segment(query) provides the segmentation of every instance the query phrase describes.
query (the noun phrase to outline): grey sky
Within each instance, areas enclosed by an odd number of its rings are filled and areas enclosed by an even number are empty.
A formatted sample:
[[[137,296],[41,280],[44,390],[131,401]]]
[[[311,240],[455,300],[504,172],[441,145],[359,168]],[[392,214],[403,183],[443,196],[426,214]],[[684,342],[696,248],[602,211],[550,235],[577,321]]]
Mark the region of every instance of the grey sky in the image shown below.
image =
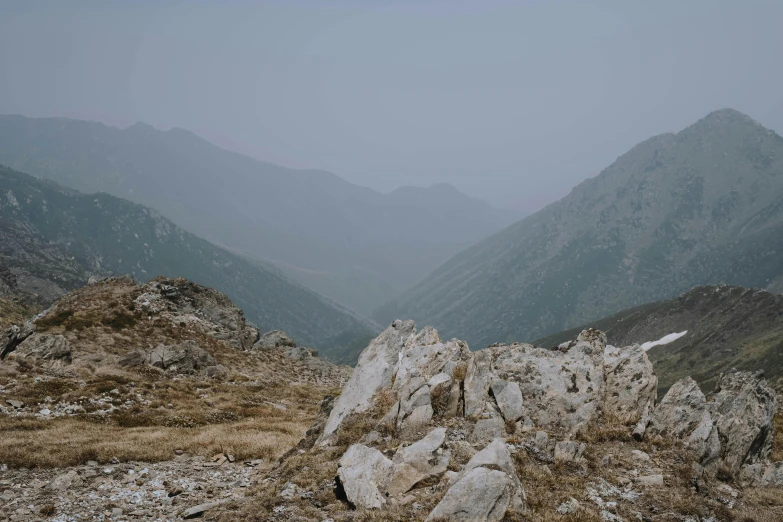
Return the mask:
[[[660,132],[677,131],[713,110],[733,106],[779,132],[783,131],[783,2],[696,0],[633,2],[355,1],[206,2],[78,0],[63,1],[7,0],[0,3],[0,113],[92,119],[123,127],[140,120],[163,129],[183,126],[224,147],[284,166],[325,168],[351,181],[381,189],[446,182],[496,204],[533,210],[565,194],[573,185],[596,173],[636,143]]]

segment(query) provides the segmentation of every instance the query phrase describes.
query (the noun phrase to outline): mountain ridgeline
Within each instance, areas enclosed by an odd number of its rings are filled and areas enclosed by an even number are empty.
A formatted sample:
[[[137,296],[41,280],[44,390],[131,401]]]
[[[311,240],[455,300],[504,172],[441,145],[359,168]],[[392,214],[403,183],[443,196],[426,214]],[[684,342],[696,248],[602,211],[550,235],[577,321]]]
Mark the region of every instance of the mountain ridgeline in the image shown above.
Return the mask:
[[[242,307],[250,320],[263,330],[284,329],[293,335],[299,342],[320,348],[326,356],[332,355],[339,359],[340,350],[358,338],[368,339],[375,333],[374,325],[315,293],[287,279],[276,269],[231,253],[183,230],[152,209],[102,193],[87,195],[0,166],[0,296],[21,296],[23,301],[45,306],[70,290],[85,285],[91,275],[130,274],[143,282],[156,276],[184,277],[226,293]]]
[[[387,304],[375,315],[382,323],[393,317],[410,317],[421,322],[437,325],[446,335],[463,337],[476,349],[497,342],[535,339],[630,307],[675,296],[698,285],[722,283],[781,291],[783,284],[783,138],[735,110],[726,109],[712,113],[681,132],[656,136],[634,147],[596,177],[581,183],[566,197],[453,257],[403,296]]]
[[[274,262],[289,276],[311,288],[365,315],[466,247],[498,231],[522,217],[516,212],[496,209],[443,184],[426,188],[404,187],[386,195],[351,183],[325,171],[286,169],[222,149],[183,129],[160,131],[141,123],[122,130],[98,123],[58,118],[38,119],[0,115],[0,163],[86,193],[104,192],[154,208],[184,229],[244,255]]]

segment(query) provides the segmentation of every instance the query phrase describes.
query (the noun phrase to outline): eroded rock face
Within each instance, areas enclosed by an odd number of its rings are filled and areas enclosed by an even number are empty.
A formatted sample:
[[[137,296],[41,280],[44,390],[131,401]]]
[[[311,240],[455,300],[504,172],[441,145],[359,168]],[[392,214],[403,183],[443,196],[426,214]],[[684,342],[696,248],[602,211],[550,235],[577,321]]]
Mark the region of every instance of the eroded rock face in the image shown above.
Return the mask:
[[[366,411],[372,404],[372,400],[376,393],[390,386],[404,346],[415,333],[415,323],[411,321],[396,321],[369,344],[369,346],[362,352],[357,365],[336,403],[325,426],[323,434],[319,440],[321,444],[326,444],[345,418],[352,413]]]
[[[702,462],[707,463],[713,462],[718,456],[720,452],[720,442],[710,414],[708,410],[706,398],[694,380],[689,377],[679,381],[672,386],[652,414],[648,431],[653,434],[664,434],[683,441],[686,446],[692,449],[697,456]]]
[[[738,470],[744,465],[766,460],[770,454],[773,437],[773,421],[776,410],[776,399],[774,390],[768,386],[761,373],[741,372],[732,372],[721,376],[716,386],[714,395],[709,403],[709,410],[720,441],[720,452],[722,463],[734,471]]]
[[[645,410],[649,410],[654,405],[657,392],[658,380],[651,363],[644,350],[638,344],[624,349],[608,346],[604,349],[604,357],[606,381],[606,394],[604,402],[605,411],[623,421],[637,422],[643,415]]]
[[[604,347],[599,340],[579,341],[565,351],[554,351],[523,344],[494,347],[489,349],[493,357],[492,372],[494,378],[516,383],[524,400],[524,413],[531,418],[534,425],[541,427],[558,427],[570,430],[595,418],[601,411],[605,385],[603,351]]]

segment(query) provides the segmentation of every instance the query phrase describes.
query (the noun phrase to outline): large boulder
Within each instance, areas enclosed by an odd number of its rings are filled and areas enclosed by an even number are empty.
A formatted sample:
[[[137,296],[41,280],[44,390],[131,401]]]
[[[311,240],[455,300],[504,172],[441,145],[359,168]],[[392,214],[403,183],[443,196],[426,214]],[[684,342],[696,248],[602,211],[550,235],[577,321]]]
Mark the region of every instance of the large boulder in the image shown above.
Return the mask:
[[[549,350],[525,344],[518,344],[489,348],[493,358],[492,369],[493,379],[500,379],[517,384],[524,399],[524,411],[537,427],[558,428],[574,431],[580,425],[596,418],[601,412],[605,382],[602,338],[578,341],[564,350]]]
[[[253,345],[253,349],[263,349],[286,348],[296,348],[296,343],[288,335],[286,332],[275,330],[264,333]]]
[[[646,352],[638,344],[625,348],[618,348],[611,346],[607,346],[604,351],[604,369],[606,377],[606,387],[604,403],[604,412],[624,422],[637,422],[643,415],[645,410],[649,411],[654,405],[657,392],[658,379]]]
[[[426,519],[427,522],[445,520],[459,522],[497,522],[503,519],[512,499],[514,486],[513,481],[504,472],[483,467],[479,467],[472,470],[460,479],[452,486]]]
[[[496,439],[484,449],[473,456],[456,478],[454,483],[428,517],[427,521],[443,520],[466,521],[501,521],[509,509],[521,512],[525,510],[525,496],[506,445],[502,440]]]
[[[70,344],[66,338],[62,335],[52,335],[35,333],[24,340],[15,350],[14,357],[19,357],[36,359],[50,361],[56,361],[71,362],[71,349]]]
[[[652,413],[648,430],[650,434],[666,435],[683,441],[703,463],[711,463],[720,455],[720,441],[707,406],[706,398],[695,381],[689,377],[675,383],[669,390],[661,402]]]
[[[394,321],[391,326],[374,339],[366,349],[361,354],[355,370],[346,384],[332,411],[319,441],[320,445],[326,445],[345,419],[349,414],[367,411],[373,403],[372,399],[377,392],[390,387],[397,365],[401,358],[403,348],[410,339],[415,336],[415,323],[411,321]]]
[[[174,373],[189,374],[197,372],[216,365],[213,358],[193,340],[187,340],[178,345],[159,345],[154,349],[150,355],[150,363],[154,366]]]
[[[449,463],[451,455],[449,450],[443,448],[446,438],[446,428],[438,428],[433,430],[426,436],[412,445],[398,450],[393,459],[394,468],[388,491],[391,496],[407,492],[414,487],[417,483],[445,472]]]
[[[770,453],[773,437],[773,421],[776,411],[775,391],[767,385],[762,373],[742,372],[731,372],[721,376],[717,383],[713,397],[708,406],[721,443],[720,457],[724,465],[734,471],[745,465],[767,460]]]
[[[359,444],[353,444],[339,461],[338,476],[348,501],[354,506],[364,508],[381,508],[386,502],[385,495],[394,467],[392,462],[376,449]]]

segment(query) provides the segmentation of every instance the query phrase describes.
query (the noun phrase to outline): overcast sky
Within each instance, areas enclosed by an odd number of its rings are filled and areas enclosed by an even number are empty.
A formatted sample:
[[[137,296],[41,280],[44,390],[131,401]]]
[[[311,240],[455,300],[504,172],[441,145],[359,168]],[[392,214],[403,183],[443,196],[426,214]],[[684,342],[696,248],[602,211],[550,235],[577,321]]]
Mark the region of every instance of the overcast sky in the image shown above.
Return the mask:
[[[572,186],[597,173],[634,144],[658,133],[680,130],[709,112],[724,107],[736,108],[778,132],[783,131],[783,2],[706,0],[630,2],[548,1],[342,1],[208,1],[4,0],[0,3],[0,113],[81,118],[123,127],[140,120],[162,129],[184,127],[226,148],[286,166],[327,169],[355,183],[387,191],[401,185],[428,185],[443,181],[498,205],[534,210],[566,194]]]

